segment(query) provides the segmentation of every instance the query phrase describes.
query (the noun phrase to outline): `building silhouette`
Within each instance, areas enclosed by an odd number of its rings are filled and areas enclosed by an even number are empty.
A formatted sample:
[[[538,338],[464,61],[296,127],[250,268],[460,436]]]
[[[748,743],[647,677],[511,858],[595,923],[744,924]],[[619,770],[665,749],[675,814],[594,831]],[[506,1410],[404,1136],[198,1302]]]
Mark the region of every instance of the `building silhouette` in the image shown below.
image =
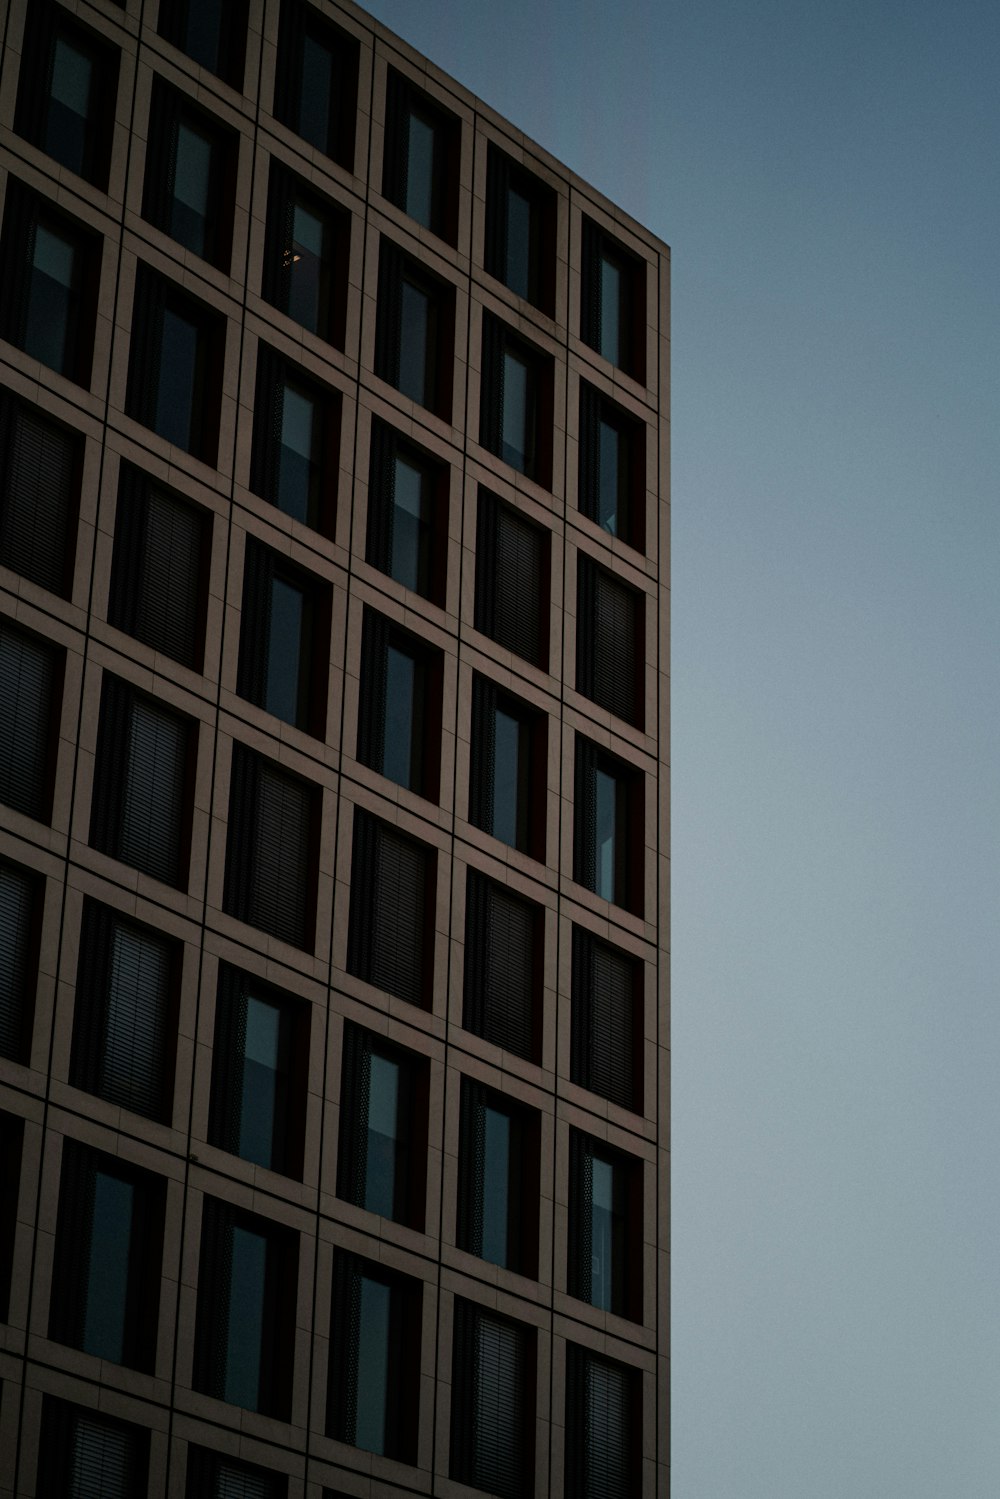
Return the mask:
[[[668,1493],[668,744],[667,247],[347,0],[7,0],[0,95],[0,1497],[303,1499],[410,1495],[662,1499]]]

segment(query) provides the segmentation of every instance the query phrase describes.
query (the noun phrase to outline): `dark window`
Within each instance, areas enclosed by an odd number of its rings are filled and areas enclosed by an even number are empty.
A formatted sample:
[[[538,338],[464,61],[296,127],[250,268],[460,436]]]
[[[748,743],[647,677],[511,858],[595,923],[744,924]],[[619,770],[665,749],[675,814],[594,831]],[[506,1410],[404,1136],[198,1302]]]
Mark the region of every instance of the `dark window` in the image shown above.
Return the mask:
[[[544,670],[548,661],[549,607],[549,533],[481,487],[479,493],[476,541],[476,580],[475,627],[503,647]]]
[[[247,0],[161,0],[158,27],[160,36],[182,51],[194,61],[237,90],[242,90],[247,29]]]
[[[190,784],[196,735],[195,723],[106,672],[103,681],[91,820],[90,841],[93,847],[167,884],[180,888],[186,887],[190,830]]]
[[[225,332],[224,319],[142,264],[137,269],[126,403],[126,414],[203,461],[214,466],[217,454]]]
[[[150,1373],[155,1356],[165,1204],[164,1180],[69,1139],[64,1143],[51,1299],[49,1337],[93,1356]]]
[[[359,59],[359,43],[300,0],[283,0],[280,17],[274,104],[275,117],[347,171],[353,171]]]
[[[0,250],[0,334],[35,359],[78,384],[89,387],[92,366],[95,312],[101,238],[47,205],[45,201],[13,179],[9,177]]]
[[[420,1400],[420,1284],[341,1250],[335,1255],[327,1418],[327,1434],[335,1439],[404,1462],[415,1462]]]
[[[415,1005],[425,1006],[429,994],[433,960],[433,915],[436,886],[436,852],[358,808],[355,812],[347,968],[353,975]]]
[[[298,1265],[298,1234],[265,1218],[242,1211],[214,1198],[204,1197],[195,1340],[193,1386],[202,1393],[286,1421],[290,1415],[293,1377]]]
[[[580,383],[579,507],[581,513],[608,532],[640,550],[644,550],[644,430],[640,424],[590,386]]]
[[[267,227],[262,291],[266,300],[306,329],[342,349],[345,341],[346,295],[350,242],[350,220],[348,212],[334,207],[298,181],[271,158]]]
[[[23,1121],[15,1116],[0,1112],[0,1323],[7,1322],[10,1309],[10,1295],[18,1217],[18,1202],[23,1139]],[[0,865],[0,880],[4,870]]]
[[[483,313],[480,443],[521,473],[541,484],[548,484],[551,473],[552,378],[551,361],[518,338],[489,313]]]
[[[570,1294],[599,1309],[641,1321],[642,1289],[642,1200],[641,1163],[576,1130],[570,1130],[569,1229],[569,1266],[568,1285]]]
[[[69,593],[76,536],[77,511],[84,438],[60,426],[8,392],[0,389],[0,565],[63,597]]]
[[[312,576],[288,563],[267,548],[248,537],[246,547],[237,690],[241,696],[284,721],[320,737],[325,729],[327,654],[323,647],[330,629],[329,589]]]
[[[469,868],[467,889],[463,1025],[467,1030],[529,1061],[537,1060],[540,1038],[539,1031],[542,917],[540,908]]]
[[[353,1025],[346,1024],[344,1038],[337,1187],[337,1196],[359,1207],[422,1231],[424,1225],[426,1179],[427,1065],[421,1059]]]
[[[309,1013],[308,1006],[246,973],[222,963],[219,971],[208,1138],[212,1144],[264,1167],[292,1176],[300,1176],[302,1169],[308,1048]]]
[[[469,817],[475,826],[524,853],[545,860],[545,816],[546,730],[545,717],[514,698],[498,691],[493,683],[475,673],[473,680],[471,762]]]
[[[301,949],[310,949],[315,927],[317,833],[321,796],[318,788],[236,742],[233,751],[223,907],[227,913]]]
[[[632,1499],[640,1492],[641,1430],[640,1373],[570,1343],[567,1347],[565,1450],[565,1492],[581,1499]]]
[[[107,186],[119,67],[119,54],[59,7],[37,0],[27,10],[15,121],[17,132],[73,173],[103,189]]]
[[[443,418],[450,416],[452,395],[451,387],[454,290],[430,277],[383,236],[380,243],[378,301],[374,373],[404,395]]]
[[[39,1461],[36,1493],[39,1499],[133,1499],[147,1492],[149,1468],[149,1431],[145,1428],[111,1418],[94,1410],[74,1406],[47,1396],[44,1401],[39,1447]]]
[[[366,608],[363,627],[358,742],[358,760],[398,784],[434,801],[438,798],[441,721],[441,656],[417,638],[396,627],[375,611]]]
[[[457,160],[460,136],[459,120],[441,110],[406,78],[390,69],[387,80],[385,140],[383,166],[383,196],[423,226],[451,243],[455,242],[457,226]]]
[[[529,1499],[534,1492],[535,1364],[535,1332],[472,1303],[455,1298],[452,1384],[450,1477],[503,1499]]]
[[[41,877],[5,861],[0,861],[0,1056],[22,1064],[28,1060],[37,972],[38,941],[43,885]]]
[[[576,743],[576,770],[574,852],[574,879],[598,896],[641,916],[643,909],[643,851],[641,835],[643,824],[643,775],[578,735]]]
[[[153,481],[142,471],[123,461],[120,471],[108,616],[110,623],[153,649],[192,669],[200,669],[203,655],[204,619],[211,540],[211,515]]]
[[[186,1499],[287,1499],[287,1479],[285,1475],[192,1445],[188,1451]]]
[[[645,265],[585,217],[583,223],[581,293],[581,338],[612,364],[641,381],[645,379]]]
[[[172,1104],[176,997],[181,965],[181,944],[88,898],[84,906],[78,965],[70,1072],[70,1084],[104,1100],[160,1122],[169,1122]]]
[[[50,817],[57,734],[57,715],[60,703],[63,653],[40,639],[0,619],[0,748],[0,802],[31,818],[47,822]]]
[[[556,194],[537,178],[517,165],[491,144],[488,158],[486,226],[486,271],[517,294],[550,315],[554,304]]]
[[[445,587],[447,520],[447,470],[401,437],[387,425],[376,420],[372,424],[368,501],[366,561],[404,586],[433,601],[442,602]]]
[[[181,93],[157,78],[154,82],[148,134],[143,202],[143,217],[199,257],[226,271],[231,260],[233,204],[237,145],[233,135]]]
[[[467,1077],[462,1080],[459,1163],[458,1247],[491,1263],[531,1276],[537,1273],[539,1132],[537,1115]]]
[[[643,595],[582,554],[579,559],[577,606],[577,689],[601,707],[629,723],[641,728],[643,724],[645,658]]]
[[[327,493],[328,477],[333,471],[333,434],[336,429],[336,398],[307,379],[263,343],[259,347],[251,471],[251,489],[280,510],[312,528],[328,534],[332,523],[331,496]]]
[[[642,1112],[642,1084],[639,1043],[642,1036],[642,962],[602,941],[583,928],[573,926],[573,948],[571,1059],[572,1081],[631,1111]]]

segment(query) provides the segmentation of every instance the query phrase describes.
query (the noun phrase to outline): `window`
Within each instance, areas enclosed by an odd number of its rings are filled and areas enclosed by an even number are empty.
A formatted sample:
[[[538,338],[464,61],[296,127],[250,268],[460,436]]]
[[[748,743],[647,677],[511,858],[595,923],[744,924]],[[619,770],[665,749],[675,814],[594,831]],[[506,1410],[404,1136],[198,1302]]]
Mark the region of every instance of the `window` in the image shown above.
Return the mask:
[[[574,851],[574,879],[598,896],[641,916],[643,911],[642,829],[643,825],[643,775],[578,735],[576,745],[576,773]]]
[[[27,10],[15,121],[16,131],[67,169],[103,190],[107,187],[119,68],[119,54],[57,6],[33,3]]]
[[[189,251],[225,271],[231,260],[234,185],[237,146],[234,136],[177,90],[157,78],[154,82],[149,125],[142,216]]]
[[[60,703],[63,653],[46,642],[0,619],[0,704],[5,705],[0,717],[0,803],[36,820],[46,822],[50,819],[57,736],[57,716]]]
[[[435,603],[442,603],[445,590],[447,519],[447,470],[402,438],[388,425],[375,420],[372,426],[368,500],[366,561],[399,583]]]
[[[300,949],[309,950],[314,938],[316,895],[316,859],[321,797],[320,789],[236,742],[233,751],[223,907],[227,913]]]
[[[302,1172],[309,1020],[308,1006],[228,964],[221,964],[217,1000],[208,1137],[212,1144],[271,1170],[298,1178]]]
[[[300,0],[283,0],[280,16],[274,106],[276,118],[347,171],[353,173],[359,56],[359,43]]]
[[[237,690],[241,696],[279,718],[307,732],[322,736],[325,728],[327,652],[322,648],[330,629],[329,589],[310,575],[288,563],[267,548],[248,538],[246,546]]]
[[[581,338],[604,358],[641,382],[645,380],[645,265],[588,219],[583,219],[581,294]]]
[[[415,841],[357,807],[355,814],[347,968],[354,976],[415,1005],[424,1006],[429,995],[433,961],[433,915],[436,890],[436,850]]]
[[[160,0],[158,34],[197,63],[237,90],[242,90],[248,17],[246,0]]]
[[[44,1400],[39,1449],[39,1462],[36,1492],[38,1499],[132,1499],[147,1492],[149,1465],[149,1430],[133,1424],[117,1420],[95,1410],[78,1407],[46,1396]]]
[[[569,1228],[569,1293],[599,1309],[641,1321],[642,1279],[642,1200],[641,1163],[572,1128],[570,1134]]]
[[[50,1313],[49,1337],[93,1356],[148,1373],[152,1372],[156,1341],[165,1204],[164,1180],[69,1139],[64,1143]]]
[[[488,159],[486,225],[486,271],[515,293],[550,315],[554,308],[556,195],[536,177],[518,166],[494,146],[490,144]]]
[[[345,340],[346,293],[350,243],[350,216],[307,188],[271,158],[267,225],[262,292],[266,300],[307,330],[343,349]]]
[[[598,939],[587,930],[574,926],[573,941],[571,1059],[571,1080],[628,1110],[642,1111],[642,1083],[639,1042],[643,1034],[642,1015],[642,962]]]
[[[15,1116],[0,1112],[0,1323],[7,1322],[10,1310],[10,1296],[18,1216],[18,1204],[23,1138],[23,1121]]]
[[[188,1499],[287,1499],[287,1476],[209,1450],[191,1445],[188,1450],[187,1485],[185,1492]]]
[[[69,1079],[73,1086],[150,1119],[168,1124],[172,1111],[176,997],[181,965],[181,944],[89,898],[84,905],[78,965]]]
[[[97,746],[90,837],[91,846],[177,889],[186,887],[190,832],[190,789],[196,734],[194,722],[139,692],[119,678],[104,674]]]
[[[204,1197],[195,1336],[193,1386],[199,1392],[283,1421],[289,1419],[293,1378],[298,1268],[298,1234],[259,1215],[247,1213],[214,1198]]]
[[[454,1306],[450,1477],[503,1499],[529,1499],[534,1493],[535,1362],[535,1332],[457,1297]]]
[[[632,1499],[641,1490],[641,1376],[638,1370],[631,1369],[570,1343],[567,1347],[567,1369],[565,1447],[565,1492],[581,1499]]]
[[[433,279],[383,237],[380,242],[378,301],[375,354],[375,374],[397,389],[400,393],[445,419],[450,417],[454,290]]]
[[[337,426],[335,398],[300,375],[298,371],[265,345],[259,347],[250,488],[285,514],[327,535],[332,525],[332,495],[327,493],[328,476],[334,472],[333,434]]]
[[[478,630],[529,663],[545,669],[548,662],[549,605],[549,542],[548,533],[480,486],[476,540],[476,572],[475,625]]]
[[[28,1061],[38,958],[38,932],[43,883],[40,877],[6,861],[0,861],[0,1057],[23,1064]]]
[[[359,1207],[422,1231],[424,1226],[426,1184],[427,1066],[423,1060],[349,1023],[344,1032],[337,1195]]]
[[[363,626],[358,736],[358,760],[387,778],[435,802],[438,796],[441,725],[441,655],[407,632],[399,629],[373,610],[366,608]]]
[[[416,1460],[420,1379],[420,1283],[340,1250],[334,1260],[333,1310],[328,1389],[327,1434],[335,1439],[410,1464]]]
[[[545,717],[498,690],[493,683],[477,674],[473,675],[471,768],[469,818],[474,825],[521,852],[545,860],[545,810],[546,732]]]
[[[540,1037],[540,989],[542,946],[542,913],[540,908],[470,868],[467,883],[463,1027],[484,1039],[529,1061],[538,1060]]]
[[[489,1262],[532,1277],[537,1273],[539,1128],[537,1115],[471,1079],[462,1078],[459,1161],[458,1247]]]
[[[214,466],[217,455],[225,334],[224,319],[142,264],[137,269],[126,403],[126,414],[204,462]]]
[[[108,613],[109,623],[156,651],[189,668],[199,670],[202,664],[205,608],[212,525],[209,514],[151,480],[144,472],[123,461],[120,471]]]
[[[577,690],[606,710],[636,727],[643,727],[645,656],[642,594],[581,554],[579,560],[577,606]]]
[[[43,416],[41,412],[0,388],[0,565],[63,597],[69,593],[75,547],[77,511],[84,438]]]
[[[551,474],[552,377],[551,362],[517,337],[488,313],[483,313],[483,324],[480,441],[483,446],[517,470],[540,484],[547,485]]]
[[[579,505],[582,514],[613,536],[640,550],[644,550],[644,492],[643,427],[612,403],[606,400],[593,388],[581,383],[580,398]]]
[[[456,238],[459,122],[439,108],[403,76],[390,69],[387,77],[386,118],[382,189],[384,197],[424,227],[453,244]]]
[[[43,199],[9,177],[0,251],[0,332],[4,338],[55,371],[80,385],[89,386],[92,366],[97,284],[101,239],[47,205]]]

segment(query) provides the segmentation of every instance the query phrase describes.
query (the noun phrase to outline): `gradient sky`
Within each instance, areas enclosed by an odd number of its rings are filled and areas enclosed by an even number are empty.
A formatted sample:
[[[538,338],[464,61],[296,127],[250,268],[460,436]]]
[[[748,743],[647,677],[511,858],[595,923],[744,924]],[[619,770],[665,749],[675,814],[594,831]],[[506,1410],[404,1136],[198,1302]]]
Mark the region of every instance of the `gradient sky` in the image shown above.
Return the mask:
[[[671,243],[673,254],[673,1039],[673,1499],[996,1499],[1000,1488],[1000,91],[1000,9],[995,0],[849,0],[828,8],[781,0],[373,0],[368,9]]]

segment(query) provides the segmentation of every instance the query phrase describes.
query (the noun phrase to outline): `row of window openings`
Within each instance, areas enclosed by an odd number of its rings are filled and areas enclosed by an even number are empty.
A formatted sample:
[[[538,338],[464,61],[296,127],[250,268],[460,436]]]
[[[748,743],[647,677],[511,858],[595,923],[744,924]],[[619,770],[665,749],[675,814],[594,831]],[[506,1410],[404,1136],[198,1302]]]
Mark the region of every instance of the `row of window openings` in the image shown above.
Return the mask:
[[[15,128],[70,170],[106,187],[118,69],[117,53],[57,7],[35,7],[27,28]],[[159,79],[152,106],[143,214],[191,251],[227,270],[231,251],[236,138]],[[278,119],[350,170],[353,166],[359,44],[295,0],[284,0],[280,27],[275,110]],[[399,74],[389,70],[383,195],[423,226],[454,243],[457,218],[453,187],[457,168],[459,124]],[[551,315],[554,308],[556,196],[552,189],[491,145],[488,156],[486,270],[520,296]],[[644,264],[585,219],[580,336],[610,362],[641,379],[644,374]],[[268,277],[300,267],[288,280],[289,304],[282,309],[327,337],[331,331],[319,325],[319,280],[330,272],[323,242],[329,219],[315,200],[271,209],[269,224],[282,229],[280,245],[270,236]],[[160,9],[160,33],[205,66],[231,81],[242,71],[240,20],[223,18],[221,1],[165,0]]]

